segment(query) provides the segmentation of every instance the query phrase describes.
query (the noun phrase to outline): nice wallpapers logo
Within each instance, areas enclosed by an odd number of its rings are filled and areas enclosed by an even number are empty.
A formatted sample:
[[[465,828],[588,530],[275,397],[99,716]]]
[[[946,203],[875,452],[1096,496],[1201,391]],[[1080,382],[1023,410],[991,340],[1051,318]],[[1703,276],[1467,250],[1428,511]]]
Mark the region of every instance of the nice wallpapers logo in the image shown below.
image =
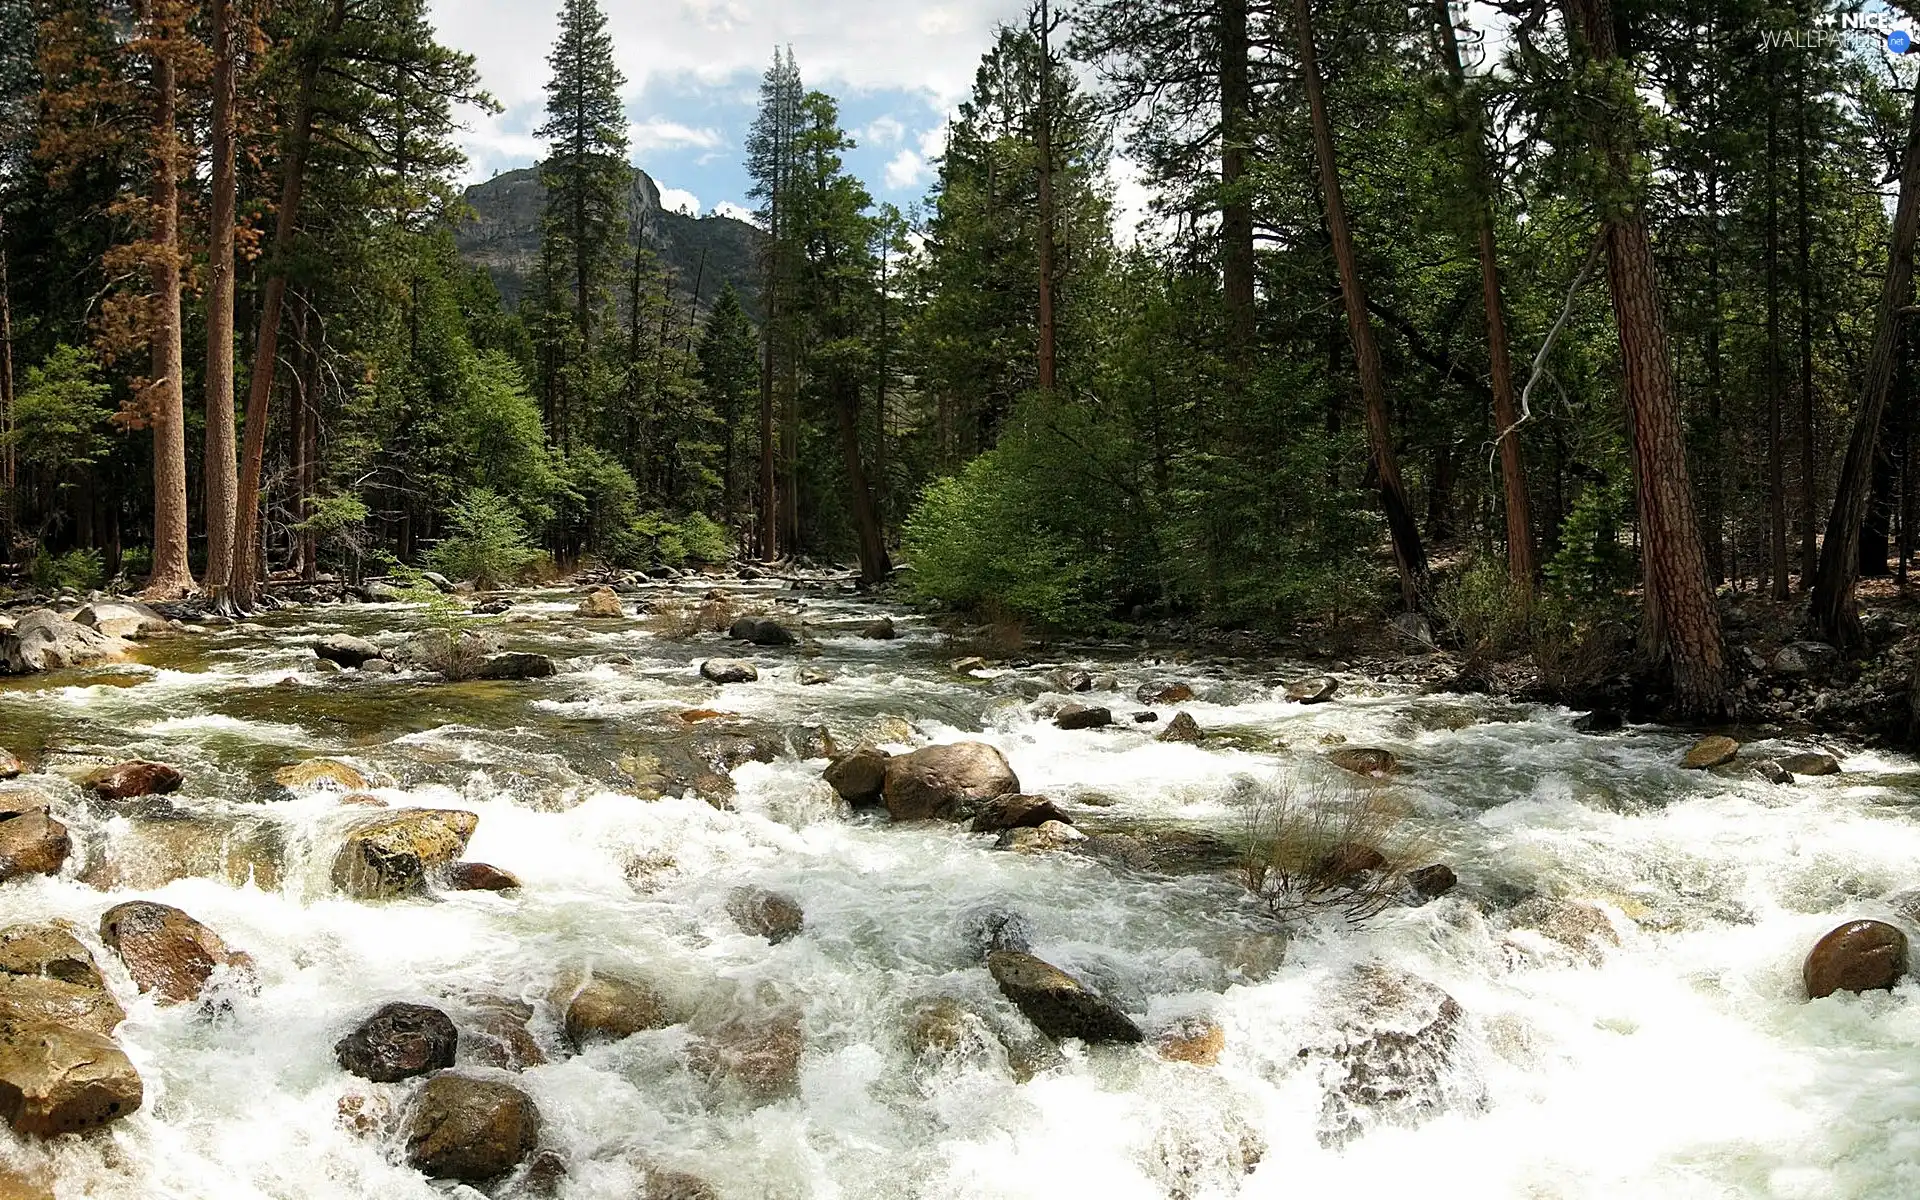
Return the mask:
[[[1920,48],[1920,44],[1907,19],[1887,10],[1827,14],[1813,28],[1798,30],[1762,30],[1761,37],[1763,48],[1790,46],[1801,48],[1824,47],[1846,42],[1864,42],[1862,49],[1884,48],[1886,52],[1903,55]]]

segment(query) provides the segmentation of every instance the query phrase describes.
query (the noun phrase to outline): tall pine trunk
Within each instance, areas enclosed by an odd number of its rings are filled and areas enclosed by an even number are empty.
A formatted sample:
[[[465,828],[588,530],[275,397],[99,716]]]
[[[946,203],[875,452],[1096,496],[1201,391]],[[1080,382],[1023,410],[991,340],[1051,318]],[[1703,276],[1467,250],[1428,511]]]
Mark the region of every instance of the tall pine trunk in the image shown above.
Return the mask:
[[[861,455],[859,383],[856,377],[849,375],[840,380],[835,390],[838,426],[849,490],[849,498],[856,530],[862,585],[871,586],[884,582],[891,568],[878,511]]]
[[[5,231],[4,212],[0,210],[0,567],[11,563],[14,551],[18,477],[16,452],[10,438],[14,419],[14,376],[12,315],[10,293],[9,262]]]
[[[1256,268],[1252,195],[1246,181],[1251,135],[1252,90],[1249,63],[1248,0],[1219,0],[1219,81],[1221,108],[1221,257],[1226,318],[1227,358],[1242,381],[1250,368],[1256,334]]]
[[[1054,167],[1052,156],[1052,69],[1049,0],[1040,0],[1038,38],[1041,51],[1040,76],[1038,83],[1035,140],[1038,159],[1038,229],[1036,238],[1038,250],[1038,386],[1043,393],[1051,393],[1056,387],[1057,358],[1055,289],[1057,284]]]
[[[1857,577],[1861,531],[1871,492],[1874,461],[1894,367],[1899,315],[1911,290],[1916,233],[1920,233],[1920,90],[1915,91],[1904,153],[1886,277],[1876,316],[1874,339],[1862,388],[1862,396],[1823,539],[1810,603],[1809,624],[1822,638],[1847,650],[1860,643],[1860,628],[1853,593]]]
[[[151,284],[151,382],[148,398],[154,445],[154,536],[152,572],[144,595],[153,599],[176,599],[197,591],[188,559],[187,467],[185,449],[179,219],[179,178],[183,153],[177,127],[178,103],[176,50],[163,42],[185,37],[182,14],[157,14],[158,5],[148,9],[150,36],[164,43],[152,55],[156,106],[153,131],[154,173]]]
[[[1424,601],[1428,567],[1418,528],[1405,496],[1392,441],[1383,370],[1348,223],[1314,44],[1309,0],[1293,0],[1301,69],[1310,108],[1326,221],[1336,263],[1365,408],[1369,443],[1389,528],[1404,604],[1408,611],[1419,611]]]
[[[1801,478],[1801,588],[1810,589],[1818,567],[1815,529],[1817,509],[1814,418],[1814,361],[1812,327],[1812,292],[1811,227],[1808,196],[1809,153],[1804,59],[1796,75],[1795,101],[1797,110],[1796,187],[1798,318],[1798,336],[1800,356]]]
[[[206,587],[217,604],[225,600],[232,571],[237,479],[234,380],[235,230],[236,183],[233,110],[235,98],[232,17],[230,0],[210,0],[213,57],[211,137],[212,167],[208,286],[206,306],[206,427],[204,453],[205,518],[207,531]]]
[[[1767,437],[1768,501],[1772,581],[1771,594],[1776,601],[1785,601],[1790,595],[1789,538],[1786,516],[1782,423],[1784,383],[1779,344],[1781,332],[1778,257],[1777,159],[1778,155],[1777,106],[1769,93],[1766,127],[1766,209],[1765,260],[1768,415]]]

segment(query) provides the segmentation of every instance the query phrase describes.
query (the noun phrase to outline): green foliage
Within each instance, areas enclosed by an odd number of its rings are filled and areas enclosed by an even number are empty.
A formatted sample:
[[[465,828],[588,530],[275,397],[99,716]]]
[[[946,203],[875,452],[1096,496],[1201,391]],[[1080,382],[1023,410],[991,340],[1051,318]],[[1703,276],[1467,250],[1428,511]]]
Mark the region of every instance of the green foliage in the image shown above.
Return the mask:
[[[358,497],[350,494],[319,496],[309,501],[309,517],[295,526],[296,531],[312,535],[317,549],[331,561],[349,561],[357,567],[366,550],[366,522],[370,514],[368,506]]]
[[[471,489],[447,514],[453,532],[427,555],[431,567],[456,580],[473,580],[478,586],[489,588],[519,580],[540,558],[513,503],[486,489]]]
[[[29,577],[36,587],[53,590],[68,589],[84,592],[99,588],[104,581],[105,573],[100,551],[93,549],[78,549],[55,556],[42,547],[37,553],[30,567]]]
[[[677,520],[662,512],[650,511],[639,516],[630,527],[630,533],[640,546],[645,559],[676,566],[690,562],[722,562],[731,556],[731,548],[724,529],[704,514],[696,513]]]
[[[1575,501],[1562,529],[1560,547],[1546,566],[1545,573],[1562,593],[1578,597],[1596,598],[1610,596],[1631,583],[1634,572],[1633,556],[1620,535],[1631,519],[1630,479],[1616,477],[1610,484],[1586,488]]]
[[[63,343],[55,347],[43,363],[27,370],[22,388],[15,397],[12,431],[5,436],[23,467],[37,468],[57,477],[98,460],[107,450],[104,431],[110,411],[108,404],[111,388],[101,380],[99,363],[89,351]]]
[[[1530,642],[1529,607],[1518,594],[1504,564],[1490,557],[1475,557],[1458,576],[1443,582],[1436,590],[1433,608],[1443,627],[1471,658],[1500,658],[1524,650]]]

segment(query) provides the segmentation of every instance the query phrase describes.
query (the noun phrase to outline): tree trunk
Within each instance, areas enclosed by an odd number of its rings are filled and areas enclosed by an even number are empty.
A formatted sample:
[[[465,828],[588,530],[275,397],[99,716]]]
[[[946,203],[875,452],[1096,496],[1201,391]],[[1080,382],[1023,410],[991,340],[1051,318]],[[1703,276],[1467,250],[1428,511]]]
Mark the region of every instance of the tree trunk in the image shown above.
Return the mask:
[[[14,551],[18,477],[16,452],[9,437],[13,429],[14,389],[13,340],[8,253],[5,240],[4,212],[0,210],[0,567],[12,563]]]
[[[260,488],[281,321],[314,118],[315,92],[319,73],[344,23],[348,0],[334,0],[318,44],[307,48],[301,70],[293,124],[282,167],[282,188],[262,303],[245,415],[245,437],[236,508],[234,566],[229,586],[235,605],[249,610],[255,602],[256,582],[262,571],[259,530]]]
[[[1786,601],[1790,595],[1788,533],[1786,517],[1784,462],[1782,442],[1782,410],[1784,403],[1784,383],[1779,344],[1781,334],[1778,256],[1777,151],[1777,106],[1769,93],[1766,129],[1766,203],[1765,266],[1766,310],[1766,362],[1768,393],[1767,463],[1769,488],[1768,501],[1772,581],[1771,594],[1776,601]]]
[[[1365,404],[1369,444],[1390,531],[1404,605],[1409,612],[1421,609],[1427,584],[1427,562],[1416,522],[1406,500],[1391,437],[1383,370],[1351,238],[1315,52],[1309,0],[1293,0],[1301,68],[1310,108],[1326,219],[1340,281],[1362,394]]]
[[[1038,387],[1044,394],[1055,391],[1057,362],[1055,296],[1057,280],[1051,100],[1052,82],[1051,31],[1048,0],[1039,0],[1039,42],[1041,50],[1040,78],[1038,84],[1035,140],[1038,158],[1038,229],[1037,234],[1039,286],[1038,317]]]
[[[162,48],[152,56],[156,105],[153,133],[155,165],[153,204],[152,327],[152,377],[148,397],[154,449],[154,527],[153,568],[144,595],[151,599],[177,599],[197,591],[188,557],[187,471],[185,450],[179,220],[179,177],[183,152],[177,134],[177,80],[173,49]],[[184,30],[173,30],[164,35],[157,26],[148,36],[184,36]]]
[[[206,427],[204,451],[205,518],[207,531],[206,589],[217,605],[225,603],[232,571],[237,479],[234,380],[235,232],[236,181],[233,110],[235,98],[232,16],[229,0],[210,0],[213,57],[211,139],[212,167],[208,286],[206,306]]]
[[[1861,399],[1820,552],[1809,612],[1810,626],[1825,640],[1848,651],[1860,645],[1860,629],[1853,593],[1859,556],[1859,541],[1871,490],[1871,475],[1894,366],[1899,313],[1911,290],[1913,253],[1920,226],[1920,91],[1916,89],[1904,153],[1889,258]]]
[[[1801,588],[1810,589],[1817,570],[1816,521],[1817,481],[1814,434],[1814,361],[1812,327],[1812,301],[1811,228],[1808,198],[1809,156],[1804,58],[1796,75],[1797,136],[1796,175],[1798,309],[1800,365],[1801,468]]]
[[[1692,497],[1654,259],[1640,200],[1630,193],[1636,151],[1631,141],[1636,97],[1630,92],[1608,97],[1593,135],[1607,169],[1604,227],[1609,276],[1633,446],[1646,592],[1647,638],[1668,661],[1680,709],[1694,716],[1718,715],[1728,708],[1724,649]],[[1618,59],[1610,0],[1567,0],[1568,22],[1595,62],[1608,63]]]
[[[1252,90],[1249,65],[1248,0],[1219,0],[1219,80],[1221,103],[1221,253],[1226,314],[1227,358],[1242,379],[1250,368],[1256,335],[1256,270],[1252,195],[1246,179],[1251,139]]]
[[[849,499],[858,538],[858,550],[862,583],[869,587],[884,582],[891,569],[878,512],[861,458],[859,387],[857,379],[848,376],[836,386],[838,424],[849,488]]]
[[[778,558],[777,540],[776,485],[774,429],[774,329],[776,313],[776,294],[772,272],[769,272],[767,295],[767,316],[762,332],[762,367],[760,385],[759,431],[760,436],[758,538],[757,551],[762,562],[773,562]]]

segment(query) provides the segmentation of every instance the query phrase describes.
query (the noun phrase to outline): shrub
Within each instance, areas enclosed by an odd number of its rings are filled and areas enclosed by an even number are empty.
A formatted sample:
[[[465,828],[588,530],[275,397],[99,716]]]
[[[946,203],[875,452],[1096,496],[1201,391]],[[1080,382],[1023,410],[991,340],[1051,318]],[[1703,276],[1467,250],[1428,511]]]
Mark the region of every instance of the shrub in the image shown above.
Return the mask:
[[[42,548],[36,555],[30,569],[30,578],[36,587],[52,590],[69,588],[79,591],[88,591],[99,588],[104,580],[104,565],[99,551],[95,549],[78,549],[56,556]]]
[[[427,555],[430,566],[451,578],[471,581],[486,589],[519,579],[541,558],[531,544],[524,523],[512,503],[487,489],[473,489],[449,511],[449,522],[454,532]]]
[[[1504,565],[1488,557],[1473,560],[1457,579],[1450,580],[1437,589],[1434,599],[1435,613],[1460,647],[1471,658],[1504,657],[1524,650],[1529,643],[1528,608],[1520,600]]]
[[[419,572],[403,566],[395,566],[388,577],[407,602],[420,604],[425,612],[425,629],[412,640],[409,647],[415,662],[427,669],[437,671],[450,681],[466,680],[474,676],[492,648],[487,639],[477,631],[478,622],[463,602],[443,593]]]
[[[1336,912],[1355,924],[1372,918],[1394,901],[1423,848],[1404,828],[1406,809],[1381,784],[1283,775],[1262,781],[1245,778],[1236,781],[1234,801],[1246,811],[1246,843],[1242,877],[1247,890],[1281,920],[1296,919],[1318,912]]]
[[[1552,588],[1536,601],[1532,624],[1532,657],[1542,685],[1551,695],[1573,697],[1588,692],[1612,679],[1629,665],[1633,651],[1632,616],[1618,599],[1573,597]]]
[[[648,561],[678,566],[688,562],[722,562],[731,556],[731,546],[724,529],[702,513],[695,513],[678,520],[663,512],[655,510],[641,514],[630,526],[630,534],[636,545],[638,555]]]
[[[317,549],[333,561],[351,561],[355,566],[355,576],[366,551],[366,537],[365,522],[370,513],[368,506],[355,496],[344,494],[318,497],[312,500],[310,513],[307,519],[295,526],[296,530],[313,534]]]

